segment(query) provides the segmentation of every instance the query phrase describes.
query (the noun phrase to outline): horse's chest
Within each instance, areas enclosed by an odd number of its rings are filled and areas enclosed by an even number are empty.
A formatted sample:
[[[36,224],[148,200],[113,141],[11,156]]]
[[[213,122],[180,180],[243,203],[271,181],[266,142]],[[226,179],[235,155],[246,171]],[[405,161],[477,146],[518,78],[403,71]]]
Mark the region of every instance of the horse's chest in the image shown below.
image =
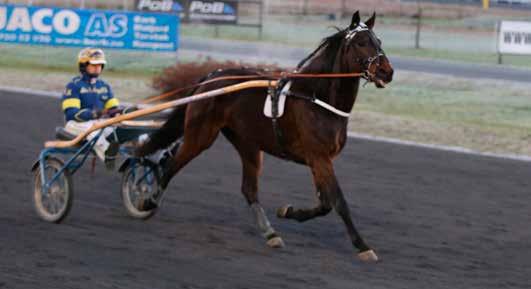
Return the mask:
[[[312,129],[308,129],[308,125],[300,133],[301,139],[299,140],[299,144],[305,147],[306,152],[325,154],[333,157],[339,154],[346,144],[346,129],[340,124],[333,122],[315,123],[314,121]]]

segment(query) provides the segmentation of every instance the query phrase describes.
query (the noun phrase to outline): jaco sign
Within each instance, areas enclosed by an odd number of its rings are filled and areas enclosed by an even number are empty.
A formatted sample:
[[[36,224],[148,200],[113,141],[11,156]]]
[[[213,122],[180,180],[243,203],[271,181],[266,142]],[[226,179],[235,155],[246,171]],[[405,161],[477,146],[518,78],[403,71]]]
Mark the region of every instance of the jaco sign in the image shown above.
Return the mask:
[[[177,15],[152,13],[116,12],[111,11],[67,9],[57,8],[33,7],[6,5],[0,5],[0,42],[72,46],[92,46],[116,48],[173,51],[177,49],[178,41],[177,37],[179,21]]]

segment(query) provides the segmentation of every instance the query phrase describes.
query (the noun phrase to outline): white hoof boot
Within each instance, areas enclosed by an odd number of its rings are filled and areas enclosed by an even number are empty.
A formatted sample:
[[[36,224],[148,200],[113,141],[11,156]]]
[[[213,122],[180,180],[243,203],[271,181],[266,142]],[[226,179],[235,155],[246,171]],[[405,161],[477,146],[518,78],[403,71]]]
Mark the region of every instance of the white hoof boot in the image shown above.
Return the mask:
[[[272,248],[281,248],[285,247],[285,245],[281,237],[277,236],[270,239],[266,242],[267,246],[271,247]]]
[[[377,256],[374,252],[373,250],[367,250],[369,251],[362,252],[358,254],[358,257],[361,261],[366,262],[376,262],[379,260]]]

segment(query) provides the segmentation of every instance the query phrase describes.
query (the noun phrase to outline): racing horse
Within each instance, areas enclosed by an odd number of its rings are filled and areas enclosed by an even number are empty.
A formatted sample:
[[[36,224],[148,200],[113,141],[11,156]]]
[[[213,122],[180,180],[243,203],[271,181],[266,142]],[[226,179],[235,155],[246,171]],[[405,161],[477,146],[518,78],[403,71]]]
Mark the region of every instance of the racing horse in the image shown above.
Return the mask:
[[[182,145],[166,166],[160,182],[160,195],[145,202],[143,209],[152,209],[157,206],[163,192],[172,178],[189,162],[211,146],[221,132],[239,153],[243,168],[241,191],[255,214],[259,229],[271,247],[283,247],[283,241],[270,223],[258,200],[258,179],[261,170],[264,152],[280,158],[308,166],[311,170],[319,202],[314,208],[298,208],[288,205],[277,209],[277,217],[303,222],[327,214],[334,208],[343,221],[353,245],[358,251],[358,257],[364,261],[377,261],[378,257],[355,228],[348,206],[334,172],[333,160],[342,150],[346,143],[348,116],[355,102],[360,83],[363,78],[381,88],[392,81],[393,69],[381,46],[381,42],[373,32],[376,15],[372,15],[365,23],[360,20],[360,14],[356,11],[349,26],[324,39],[314,51],[299,63],[295,73],[324,76],[320,78],[295,78],[282,81],[277,90],[287,94],[284,113],[275,123],[263,113],[264,103],[271,90],[263,88],[253,88],[235,92],[214,98],[191,103],[175,109],[161,129],[152,134],[149,140],[137,149],[137,156],[146,156],[184,136]],[[260,75],[256,69],[237,68],[214,71],[202,80],[207,80],[225,76]],[[242,82],[238,80],[231,79],[206,84],[196,89],[195,94]],[[358,72],[362,76],[330,78],[326,74],[344,74]],[[284,88],[289,84],[289,89]]]

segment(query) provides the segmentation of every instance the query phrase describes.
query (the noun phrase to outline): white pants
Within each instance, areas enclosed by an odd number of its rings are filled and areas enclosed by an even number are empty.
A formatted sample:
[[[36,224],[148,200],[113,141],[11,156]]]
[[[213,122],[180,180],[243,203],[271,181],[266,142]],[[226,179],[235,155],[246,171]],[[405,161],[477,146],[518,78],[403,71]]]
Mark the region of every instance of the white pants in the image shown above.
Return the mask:
[[[96,154],[101,160],[105,160],[105,151],[109,148],[109,143],[106,138],[114,132],[114,127],[106,127],[96,142],[93,148]],[[98,120],[92,120],[84,122],[79,122],[71,120],[66,123],[65,128],[67,132],[77,136],[78,135],[83,133],[90,129],[91,127],[101,121]],[[91,132],[86,138],[87,140],[91,140],[96,137],[101,130],[102,129]]]

